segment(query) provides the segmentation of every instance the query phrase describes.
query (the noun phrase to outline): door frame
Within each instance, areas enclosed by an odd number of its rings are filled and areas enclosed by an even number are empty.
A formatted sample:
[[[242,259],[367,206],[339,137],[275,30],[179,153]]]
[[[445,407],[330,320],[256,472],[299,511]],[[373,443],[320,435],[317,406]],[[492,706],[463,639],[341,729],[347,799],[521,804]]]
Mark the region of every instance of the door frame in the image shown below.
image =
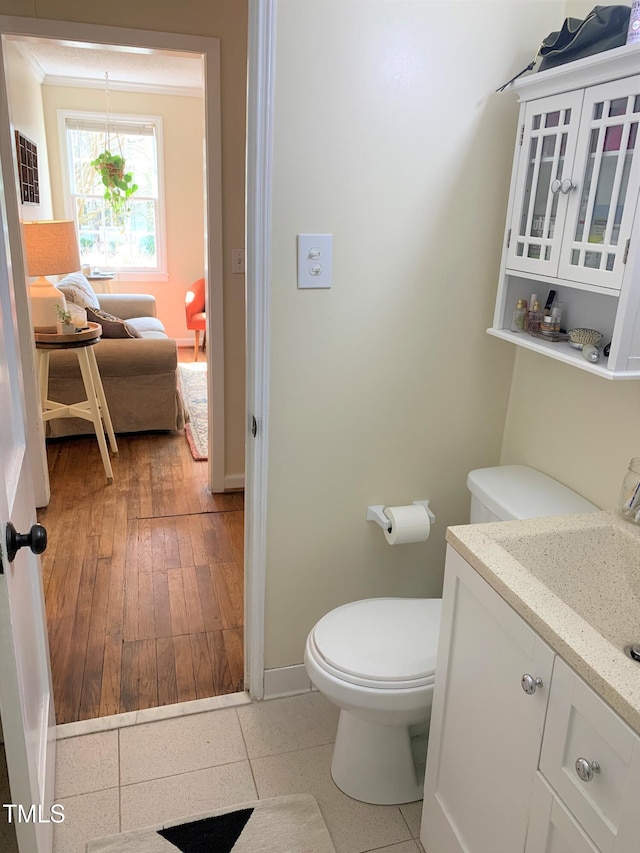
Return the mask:
[[[258,700],[264,697],[264,638],[267,548],[266,515],[267,499],[269,386],[272,168],[275,65],[276,0],[249,0],[246,196],[246,317],[247,339],[245,454],[245,686],[252,699]],[[0,34],[86,39],[104,43],[192,50],[205,53],[217,39],[31,18],[0,16]],[[216,310],[208,315],[209,340],[214,342],[215,371],[211,371],[215,394],[209,399],[221,401],[208,413],[214,428],[214,445],[210,457],[221,460],[215,480],[210,483],[212,491],[224,489],[224,386],[222,290],[222,227],[220,191],[216,200],[210,186],[208,196],[210,221],[218,223],[219,242],[208,246],[209,258],[213,260],[208,279],[208,296]],[[35,486],[44,471],[48,493],[48,480],[42,421],[38,410],[39,431],[28,439],[28,452],[35,461]],[[38,388],[31,340],[21,346],[26,398]],[[18,308],[30,329],[24,258],[21,251],[15,251],[15,278],[25,282],[24,293],[17,294]],[[21,246],[16,187],[10,186],[9,191],[16,194],[8,203],[16,213],[8,218],[12,249]],[[212,140],[211,125],[215,131],[216,146],[208,150],[208,158],[215,154],[221,162],[219,109],[207,112],[207,136]],[[8,133],[0,134],[0,158],[9,156],[13,167],[13,151],[9,140],[10,153],[3,152],[2,141]],[[254,416],[258,425],[257,435],[253,439],[251,427]],[[0,83],[4,83],[4,70],[0,69]],[[213,180],[212,170],[208,169],[209,182]],[[220,176],[218,172],[215,179],[220,188]]]
[[[209,484],[212,492],[223,492],[225,479],[224,361],[222,203],[221,176],[220,43],[218,38],[177,34],[82,23],[7,16],[0,16],[0,36],[4,35],[72,40],[119,47],[124,50],[141,47],[152,50],[179,50],[203,55],[205,68],[205,162],[206,166],[205,253],[205,276],[209,309],[207,316],[208,361],[208,386],[210,437],[209,460]],[[26,267],[21,245],[18,198],[15,186],[11,185],[7,187],[8,226],[16,292],[21,354],[23,361],[25,400],[27,407],[28,447],[37,505],[46,505],[50,496],[42,420],[37,403],[38,397],[26,282]],[[14,175],[13,148],[8,127],[0,135],[0,156]],[[216,92],[219,97],[211,98],[210,92]],[[3,69],[1,82],[5,82]]]
[[[247,336],[245,472],[245,683],[253,700],[264,699],[264,637],[267,553],[267,500],[270,344],[270,300],[271,278],[273,115],[275,79],[276,0],[249,0],[247,112],[246,212],[246,298]]]

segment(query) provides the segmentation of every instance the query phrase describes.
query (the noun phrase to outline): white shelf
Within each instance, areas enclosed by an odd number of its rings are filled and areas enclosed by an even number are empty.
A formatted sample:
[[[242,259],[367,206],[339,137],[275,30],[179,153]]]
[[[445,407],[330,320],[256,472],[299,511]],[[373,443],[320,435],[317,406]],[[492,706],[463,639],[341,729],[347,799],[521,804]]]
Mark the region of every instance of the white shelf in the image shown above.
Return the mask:
[[[607,368],[607,359],[602,356],[600,362],[592,363],[583,358],[581,351],[576,349],[565,342],[551,342],[520,332],[516,333],[506,329],[488,328],[487,333],[493,336],[570,365],[602,377],[614,380],[640,379],[640,371],[612,371]]]
[[[597,285],[565,279],[560,279],[556,276],[546,275],[534,272],[529,272],[517,269],[507,268],[505,271],[506,275],[529,281],[537,281],[548,284],[554,288],[565,286],[570,288],[575,291],[579,290],[591,292],[605,296],[612,297],[619,299],[621,294],[619,289],[609,288]],[[548,240],[548,238],[521,238],[528,240]],[[596,246],[601,244],[591,244]]]

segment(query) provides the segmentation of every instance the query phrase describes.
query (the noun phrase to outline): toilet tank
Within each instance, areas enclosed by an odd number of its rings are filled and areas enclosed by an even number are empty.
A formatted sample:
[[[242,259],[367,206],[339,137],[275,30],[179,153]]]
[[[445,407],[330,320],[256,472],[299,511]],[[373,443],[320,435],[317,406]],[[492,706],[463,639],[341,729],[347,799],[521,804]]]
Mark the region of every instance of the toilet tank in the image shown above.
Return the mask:
[[[580,495],[543,473],[523,465],[513,465],[479,469],[469,472],[467,485],[471,493],[471,504],[470,519],[471,523],[522,519],[558,515],[593,512],[599,509]]]

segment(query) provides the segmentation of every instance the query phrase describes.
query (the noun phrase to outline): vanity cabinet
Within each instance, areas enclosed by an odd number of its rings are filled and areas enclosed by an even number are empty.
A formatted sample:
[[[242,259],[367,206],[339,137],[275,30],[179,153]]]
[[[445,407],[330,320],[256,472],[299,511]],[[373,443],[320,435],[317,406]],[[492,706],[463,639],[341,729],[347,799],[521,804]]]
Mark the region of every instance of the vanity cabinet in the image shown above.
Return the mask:
[[[505,237],[494,321],[489,333],[608,378],[640,378],[640,258],[637,234],[640,230],[640,143],[637,138],[640,119],[640,46],[630,45],[517,80],[513,85],[521,104],[514,158]],[[536,292],[543,305],[550,289],[556,290],[556,302],[563,305],[562,326],[567,329],[585,327],[603,332],[602,346],[611,342],[610,356],[592,364],[566,342],[556,342],[510,330],[512,315],[519,298],[528,300]]]
[[[449,544],[447,554],[440,641],[426,774],[421,839],[427,853],[636,853],[640,847],[640,738],[532,629]]]

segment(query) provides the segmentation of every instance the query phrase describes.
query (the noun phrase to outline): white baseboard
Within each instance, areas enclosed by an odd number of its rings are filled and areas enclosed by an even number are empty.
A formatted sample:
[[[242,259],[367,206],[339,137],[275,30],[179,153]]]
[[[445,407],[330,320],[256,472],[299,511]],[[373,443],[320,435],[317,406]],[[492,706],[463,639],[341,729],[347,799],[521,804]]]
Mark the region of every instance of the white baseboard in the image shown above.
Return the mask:
[[[234,490],[243,489],[245,485],[245,473],[237,473],[235,474],[231,474],[225,475],[224,480],[224,484],[225,490]]]
[[[189,338],[175,338],[176,343],[178,347],[188,347],[193,349],[194,345],[194,338],[193,336]]]
[[[264,700],[300,694],[311,691],[312,686],[303,664],[270,669],[264,671]]]

